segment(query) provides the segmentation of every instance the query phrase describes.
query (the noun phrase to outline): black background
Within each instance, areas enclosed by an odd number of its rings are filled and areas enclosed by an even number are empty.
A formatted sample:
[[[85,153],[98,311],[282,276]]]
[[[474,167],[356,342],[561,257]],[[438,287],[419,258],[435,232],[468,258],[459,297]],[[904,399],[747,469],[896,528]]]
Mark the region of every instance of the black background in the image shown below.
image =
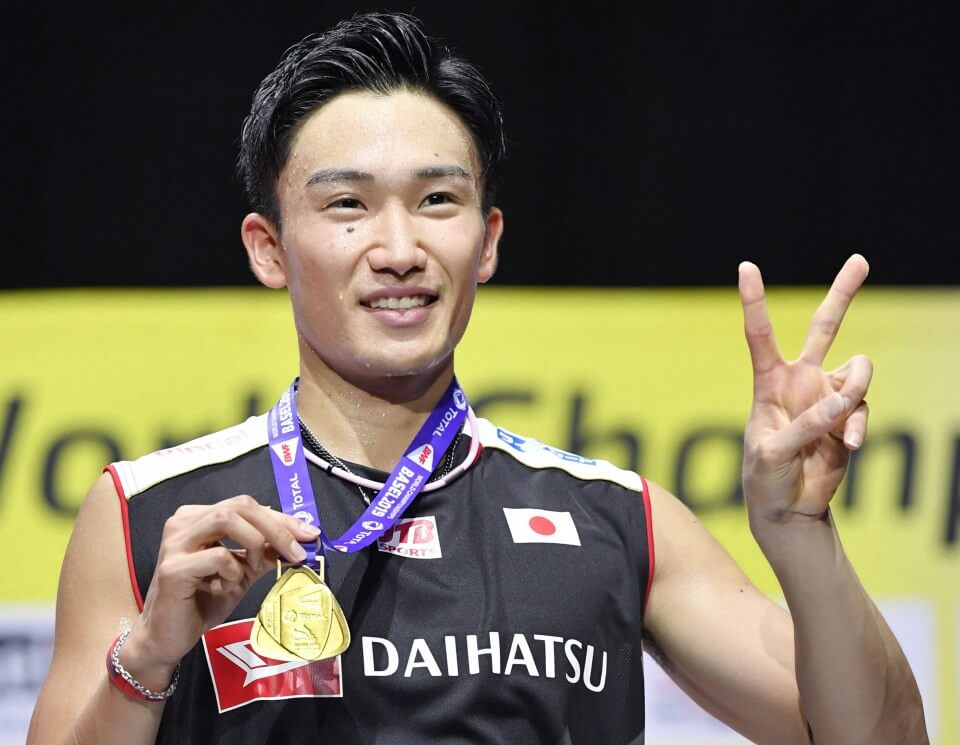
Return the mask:
[[[4,22],[4,253],[0,288],[112,285],[175,286],[252,284],[238,236],[245,205],[233,169],[239,129],[254,89],[292,42],[367,7],[414,11],[428,28],[484,70],[504,104],[509,150],[498,201],[508,220],[497,283],[539,285],[731,285],[741,258],[758,261],[769,283],[823,284],[851,251],[863,252],[872,262],[871,284],[960,284],[958,158],[960,35],[952,4],[689,3],[555,4],[434,2],[430,3],[273,2],[142,5],[138,3],[21,3],[6,7]]]

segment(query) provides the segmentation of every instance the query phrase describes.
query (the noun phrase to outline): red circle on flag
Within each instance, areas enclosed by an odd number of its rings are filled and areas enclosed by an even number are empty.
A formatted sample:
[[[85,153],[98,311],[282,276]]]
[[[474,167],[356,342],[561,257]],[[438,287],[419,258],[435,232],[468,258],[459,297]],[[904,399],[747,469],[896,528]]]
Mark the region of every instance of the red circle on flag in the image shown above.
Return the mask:
[[[553,535],[556,531],[556,527],[554,523],[546,517],[540,516],[535,516],[529,519],[529,525],[532,530],[538,534],[546,536]]]

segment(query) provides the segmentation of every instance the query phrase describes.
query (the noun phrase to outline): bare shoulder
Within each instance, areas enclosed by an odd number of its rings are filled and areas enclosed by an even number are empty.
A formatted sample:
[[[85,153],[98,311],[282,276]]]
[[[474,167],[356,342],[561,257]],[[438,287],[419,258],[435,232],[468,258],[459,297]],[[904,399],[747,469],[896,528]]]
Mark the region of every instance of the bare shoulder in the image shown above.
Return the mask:
[[[746,581],[746,578],[733,561],[728,553],[691,510],[669,491],[655,482],[648,481],[656,556],[654,583],[651,592],[662,592],[679,577],[715,582],[718,574],[726,578]],[[712,567],[711,571],[706,573],[702,570]]]
[[[127,567],[126,544],[121,507],[122,496],[118,494],[110,474],[104,473],[91,488],[78,514],[64,558],[57,598],[58,612],[62,606],[73,605],[98,613],[92,606],[105,604],[121,606],[130,613],[136,614],[138,610],[134,596]],[[96,605],[87,594],[87,590],[95,590]]]
[[[50,742],[86,703],[84,696],[92,695],[100,679],[105,676],[105,659],[107,648],[118,632],[121,617],[134,619],[139,611],[133,592],[127,567],[126,548],[120,501],[110,474],[103,474],[91,488],[80,510],[63,560],[57,596],[56,629],[53,661],[34,713],[30,735],[30,742]]]
[[[732,558],[689,508],[661,485],[648,481],[656,558],[654,575],[649,597],[645,622],[650,634],[656,639],[667,639],[683,620],[675,616],[692,597],[717,606],[714,610],[719,614],[728,609],[728,602],[737,602],[733,596],[756,591]]]

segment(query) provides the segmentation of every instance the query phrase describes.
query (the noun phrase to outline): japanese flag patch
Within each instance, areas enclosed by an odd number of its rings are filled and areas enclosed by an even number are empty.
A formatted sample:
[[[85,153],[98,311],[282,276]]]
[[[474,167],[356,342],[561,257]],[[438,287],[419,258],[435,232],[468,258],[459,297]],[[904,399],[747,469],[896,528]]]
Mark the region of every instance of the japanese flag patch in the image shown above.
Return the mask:
[[[502,508],[514,543],[548,543],[581,546],[579,535],[570,512],[525,508]]]

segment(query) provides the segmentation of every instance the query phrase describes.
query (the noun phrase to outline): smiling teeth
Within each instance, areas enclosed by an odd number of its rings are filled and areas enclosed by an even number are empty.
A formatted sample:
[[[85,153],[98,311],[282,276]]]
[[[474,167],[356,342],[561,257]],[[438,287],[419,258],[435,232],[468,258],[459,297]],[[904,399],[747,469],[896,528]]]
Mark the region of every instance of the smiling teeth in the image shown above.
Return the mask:
[[[378,299],[370,302],[369,307],[376,309],[408,309],[416,307],[421,307],[427,304],[428,298],[424,295],[418,295],[414,296],[392,297]]]

